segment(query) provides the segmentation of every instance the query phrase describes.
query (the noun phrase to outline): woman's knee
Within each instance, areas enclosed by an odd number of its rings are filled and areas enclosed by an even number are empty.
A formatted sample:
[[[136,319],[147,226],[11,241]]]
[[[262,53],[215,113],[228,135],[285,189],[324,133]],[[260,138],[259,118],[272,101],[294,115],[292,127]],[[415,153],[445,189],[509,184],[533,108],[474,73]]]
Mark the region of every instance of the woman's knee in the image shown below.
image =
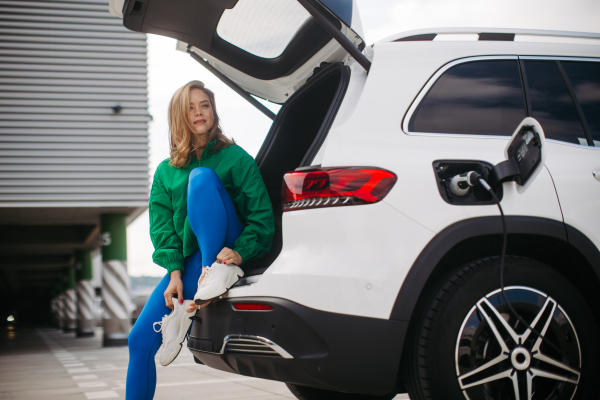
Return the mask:
[[[189,187],[202,187],[207,185],[207,184],[219,182],[220,181],[215,171],[209,168],[205,167],[197,167],[190,172],[189,179]]]
[[[191,198],[192,202],[204,193],[212,193],[208,189],[216,187],[221,184],[220,180],[214,170],[204,167],[199,167],[192,170],[189,176],[188,191],[188,204]]]

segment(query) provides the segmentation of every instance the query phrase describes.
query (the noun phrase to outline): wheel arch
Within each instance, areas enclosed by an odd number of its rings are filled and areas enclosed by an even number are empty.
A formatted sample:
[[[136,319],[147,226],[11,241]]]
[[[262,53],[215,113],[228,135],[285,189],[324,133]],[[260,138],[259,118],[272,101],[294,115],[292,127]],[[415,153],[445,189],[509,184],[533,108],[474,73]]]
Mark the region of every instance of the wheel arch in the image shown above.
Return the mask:
[[[543,218],[519,216],[508,216],[506,219],[508,235],[507,254],[532,258],[544,263],[557,270],[581,290],[582,295],[595,313],[596,320],[600,326],[600,298],[595,295],[600,288],[600,251],[585,235],[575,228],[558,221]],[[500,255],[502,240],[502,225],[500,216],[476,218],[458,222],[446,228],[433,238],[423,250],[413,265],[402,285],[389,319],[410,322],[417,305],[428,287],[436,282],[439,278],[458,265],[463,265],[484,257]]]

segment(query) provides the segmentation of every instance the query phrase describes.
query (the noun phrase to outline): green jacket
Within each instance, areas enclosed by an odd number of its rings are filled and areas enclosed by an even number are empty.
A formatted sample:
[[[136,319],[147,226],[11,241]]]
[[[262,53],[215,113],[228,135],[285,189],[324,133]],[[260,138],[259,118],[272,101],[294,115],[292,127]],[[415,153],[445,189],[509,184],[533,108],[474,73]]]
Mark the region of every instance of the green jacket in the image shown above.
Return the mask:
[[[237,251],[245,262],[262,256],[269,252],[274,234],[274,219],[272,207],[267,191],[258,167],[252,157],[237,145],[231,145],[212,154],[209,152],[217,141],[213,140],[204,149],[200,160],[193,157],[188,166],[179,168],[169,165],[169,159],[164,160],[158,167],[155,173],[149,202],[150,234],[155,250],[152,257],[155,263],[166,268],[169,274],[174,270],[184,270],[184,258],[199,249],[198,242],[187,219],[187,188],[190,171],[198,167],[208,167],[215,171],[223,184],[233,203],[238,217],[245,229],[234,243],[233,250]]]

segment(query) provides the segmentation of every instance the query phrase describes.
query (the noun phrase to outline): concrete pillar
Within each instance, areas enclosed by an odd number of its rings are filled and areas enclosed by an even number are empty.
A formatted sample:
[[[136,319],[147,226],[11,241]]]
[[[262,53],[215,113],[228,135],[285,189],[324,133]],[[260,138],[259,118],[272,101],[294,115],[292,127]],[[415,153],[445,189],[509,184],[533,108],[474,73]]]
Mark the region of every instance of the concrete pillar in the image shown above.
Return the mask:
[[[66,267],[66,289],[64,292],[64,305],[65,321],[65,325],[63,329],[64,332],[75,332],[77,327],[77,307],[75,287],[76,287],[75,270],[73,267]]]
[[[94,336],[94,304],[95,292],[92,283],[93,274],[92,265],[91,252],[89,251],[81,251],[77,253],[78,258],[77,281],[77,337],[90,337]]]
[[[103,323],[104,329],[103,346],[123,346],[128,344],[128,337],[131,327],[131,312],[130,281],[127,272],[127,243],[125,214],[106,214],[101,216],[101,229],[103,270],[102,283],[102,294],[104,313],[104,319]]]
[[[58,298],[58,294],[55,292],[53,295],[51,303],[51,309],[53,321],[53,325],[55,326],[59,326],[59,315]]]
[[[58,287],[58,295],[56,299],[57,314],[58,324],[59,329],[64,329],[65,325],[65,319],[64,296],[64,290],[65,286],[64,282],[61,282]]]

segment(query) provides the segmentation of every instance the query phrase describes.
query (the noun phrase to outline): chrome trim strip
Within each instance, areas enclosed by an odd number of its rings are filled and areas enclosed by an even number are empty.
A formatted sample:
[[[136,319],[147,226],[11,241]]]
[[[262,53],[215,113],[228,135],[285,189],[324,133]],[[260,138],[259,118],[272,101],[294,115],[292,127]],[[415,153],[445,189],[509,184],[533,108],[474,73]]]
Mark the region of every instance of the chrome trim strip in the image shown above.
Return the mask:
[[[268,347],[272,350],[278,354],[283,358],[288,359],[293,359],[294,357],[282,348],[270,340],[266,338],[258,336],[250,335],[229,335],[224,338],[223,345],[221,349],[220,354],[224,354],[227,344],[232,341],[241,341],[254,343],[263,345]],[[232,345],[235,343],[231,343]]]
[[[600,62],[600,58],[569,57],[553,56],[519,56],[520,59],[527,60],[546,60],[569,61],[577,61],[596,62]]]
[[[245,347],[262,348],[266,348],[268,347],[262,344],[252,344],[234,343],[228,343],[229,348],[231,348],[231,346],[240,347]],[[270,350],[268,351],[273,351],[269,349],[271,348],[267,348]]]
[[[229,349],[229,351],[241,352],[248,353],[253,353],[268,354],[272,353],[273,354],[278,354],[278,353],[272,350],[259,350],[241,349]]]
[[[428,81],[424,87],[421,90],[409,108],[401,124],[401,128],[405,134],[412,135],[435,135],[454,136],[458,134],[431,133],[423,132],[409,132],[408,127],[409,122],[416,109],[430,89],[444,72],[457,65],[469,62],[491,60],[518,60],[518,56],[514,55],[515,56],[483,56],[462,58],[450,62],[441,67]],[[496,138],[504,138],[509,139],[511,136],[492,136]],[[474,135],[459,134],[459,136],[466,137],[473,137]],[[479,136],[488,137],[492,137],[487,135],[477,135]]]

